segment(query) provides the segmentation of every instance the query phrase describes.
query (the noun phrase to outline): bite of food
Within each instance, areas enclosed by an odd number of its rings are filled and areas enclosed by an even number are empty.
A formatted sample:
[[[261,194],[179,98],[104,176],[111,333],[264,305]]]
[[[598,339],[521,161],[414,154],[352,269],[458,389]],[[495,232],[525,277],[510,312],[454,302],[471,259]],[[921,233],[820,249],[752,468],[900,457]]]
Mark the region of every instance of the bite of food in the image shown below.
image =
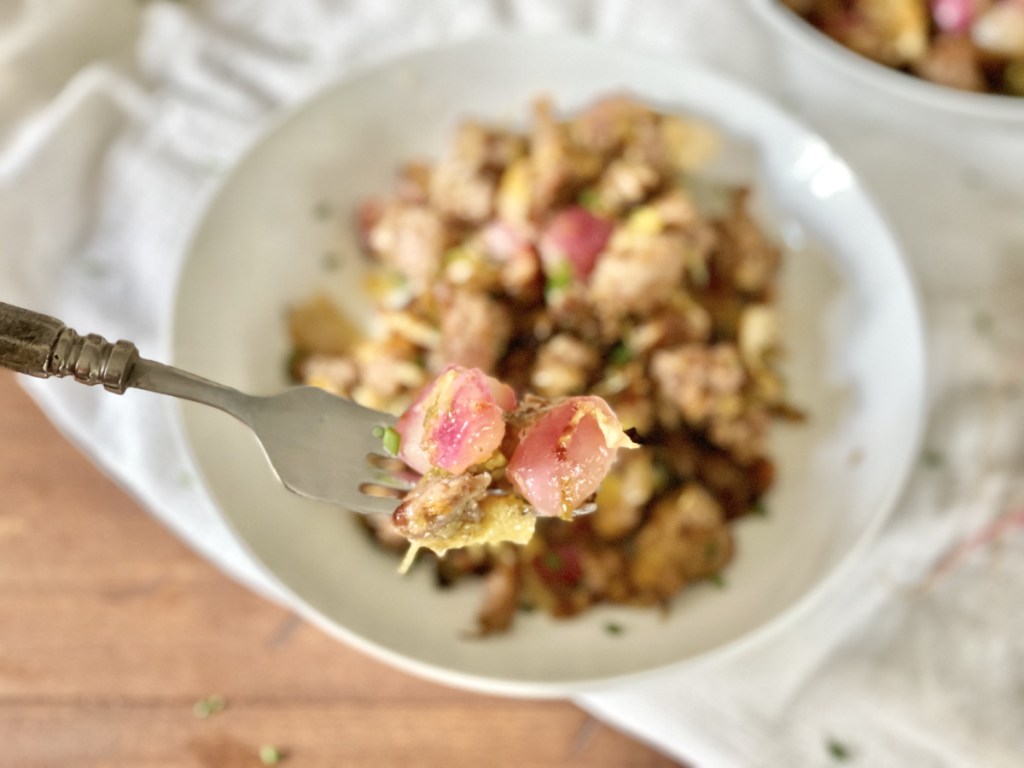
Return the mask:
[[[394,528],[412,544],[406,565],[420,546],[443,555],[448,549],[501,542],[526,543],[532,535],[536,516],[556,516],[568,520],[593,495],[610,470],[619,448],[636,448],[605,401],[593,396],[565,397],[551,402],[529,394],[520,405],[512,389],[479,370],[450,365],[418,393],[410,407],[399,418],[396,430],[399,440],[398,457],[422,475],[391,516]]]

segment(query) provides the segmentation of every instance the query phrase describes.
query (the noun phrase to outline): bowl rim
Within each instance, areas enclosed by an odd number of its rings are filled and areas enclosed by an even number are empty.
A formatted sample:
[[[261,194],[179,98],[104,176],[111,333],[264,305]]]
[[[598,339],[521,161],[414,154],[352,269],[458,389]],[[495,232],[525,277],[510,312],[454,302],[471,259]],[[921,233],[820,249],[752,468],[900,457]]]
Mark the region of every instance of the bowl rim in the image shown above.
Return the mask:
[[[990,120],[1009,121],[1024,121],[1024,98],[990,93],[978,93],[954,89],[885,66],[853,51],[832,39],[785,6],[778,0],[749,0],[752,7],[769,28],[786,40],[793,42],[803,50],[844,74],[848,74],[866,84],[895,96],[904,97],[916,103],[948,114]]]
[[[271,118],[246,143],[229,172],[220,176],[208,191],[201,214],[196,217],[183,250],[185,255],[175,281],[173,311],[168,340],[172,358],[178,358],[180,317],[189,312],[181,287],[210,211],[233,178],[235,170],[249,160],[267,140],[332,91],[402,61],[448,49],[482,47],[492,44],[556,42],[567,47],[609,45],[625,53],[687,70],[715,87],[732,91],[774,113],[788,128],[812,137],[844,164],[850,173],[851,181],[877,218],[907,288],[909,301],[906,307],[915,344],[907,353],[916,358],[914,387],[920,394],[913,404],[907,453],[892,475],[875,512],[856,540],[821,579],[777,614],[747,632],[720,645],[656,667],[576,681],[547,682],[465,672],[409,657],[346,628],[298,595],[257,554],[218,503],[192,447],[186,403],[177,400],[175,413],[181,441],[218,517],[258,572],[281,593],[292,599],[289,608],[330,635],[377,660],[429,681],[483,694],[530,699],[556,699],[597,692],[651,680],[699,664],[725,661],[775,637],[816,605],[855,568],[888,521],[907,486],[922,445],[927,421],[926,392],[927,366],[923,304],[920,291],[897,235],[861,178],[817,131],[765,94],[696,58],[658,54],[635,44],[610,41],[579,33],[507,30],[414,46],[396,53],[362,62],[338,77],[328,79]]]

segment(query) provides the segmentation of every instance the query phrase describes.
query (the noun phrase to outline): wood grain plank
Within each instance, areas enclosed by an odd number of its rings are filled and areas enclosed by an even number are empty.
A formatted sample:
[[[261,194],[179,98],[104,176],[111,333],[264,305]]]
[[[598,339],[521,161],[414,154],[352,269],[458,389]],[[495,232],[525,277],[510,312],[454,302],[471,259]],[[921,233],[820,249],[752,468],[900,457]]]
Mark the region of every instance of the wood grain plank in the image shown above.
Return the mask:
[[[5,371],[0,374],[0,765],[54,768],[134,768],[259,766],[258,746],[272,742],[288,751],[284,766],[537,766],[631,766],[657,768],[675,765],[665,757],[592,719],[567,702],[520,701],[478,696],[413,678],[366,657],[241,588],[192,553],[63,440]],[[228,700],[226,711],[202,720],[192,714],[193,702],[214,692]]]

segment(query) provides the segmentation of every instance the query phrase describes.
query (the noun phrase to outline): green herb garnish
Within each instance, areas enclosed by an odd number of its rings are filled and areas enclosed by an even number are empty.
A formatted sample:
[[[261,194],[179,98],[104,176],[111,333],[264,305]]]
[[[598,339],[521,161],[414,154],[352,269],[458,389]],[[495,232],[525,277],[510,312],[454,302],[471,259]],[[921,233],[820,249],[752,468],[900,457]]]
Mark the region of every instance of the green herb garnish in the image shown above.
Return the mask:
[[[705,555],[707,560],[712,561],[716,559],[720,550],[720,546],[717,540],[712,539],[705,543]]]
[[[605,624],[605,630],[608,634],[613,635],[619,635],[623,634],[625,630],[623,626],[617,623],[613,622],[609,622]]]
[[[464,260],[469,260],[475,257],[473,253],[469,248],[462,246],[455,246],[445,251],[442,258],[442,265],[448,266],[457,261]]]
[[[397,456],[400,449],[400,436],[394,428],[389,426],[387,427],[379,426],[374,428],[372,432],[373,436],[381,440],[383,450],[390,456]]]
[[[568,261],[562,260],[553,267],[547,276],[545,287],[545,296],[550,299],[555,294],[562,292],[572,284],[574,277],[572,266]]]
[[[193,713],[197,718],[204,719],[225,709],[227,703],[224,697],[220,695],[214,694],[198,701],[193,706]]]
[[[542,561],[544,567],[552,571],[558,571],[563,567],[564,563],[563,558],[555,552],[549,551],[543,554]]]
[[[849,760],[852,754],[848,746],[841,742],[833,738],[829,738],[826,743],[827,750],[830,756],[836,761],[843,762]]]
[[[722,574],[720,573],[715,573],[709,576],[708,579],[713,585],[721,589],[725,588],[726,582]]]
[[[614,366],[621,367],[630,362],[633,358],[633,352],[624,342],[620,342],[613,347],[608,354],[609,362]]]
[[[600,196],[596,189],[592,188],[585,188],[578,196],[577,201],[580,206],[592,212],[594,212],[600,205]]]
[[[929,468],[938,468],[944,465],[945,459],[944,455],[939,451],[935,449],[926,449],[922,455],[922,461],[924,465]]]
[[[281,751],[278,747],[271,745],[262,745],[259,750],[259,755],[261,763],[266,766],[272,766],[277,765],[281,762],[283,755]]]
[[[751,508],[751,513],[758,516],[763,517],[768,517],[768,509],[766,505],[763,500],[758,500]]]

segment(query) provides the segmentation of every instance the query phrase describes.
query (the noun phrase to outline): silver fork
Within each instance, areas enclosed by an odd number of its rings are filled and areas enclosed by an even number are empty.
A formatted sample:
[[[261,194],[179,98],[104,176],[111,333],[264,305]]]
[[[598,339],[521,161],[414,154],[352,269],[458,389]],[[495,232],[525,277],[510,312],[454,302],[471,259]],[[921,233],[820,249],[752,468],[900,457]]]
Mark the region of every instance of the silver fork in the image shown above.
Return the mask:
[[[0,302],[0,366],[41,378],[70,376],[87,385],[102,384],[107,391],[122,395],[130,387],[181,398],[217,408],[237,418],[254,432],[277,476],[288,489],[301,495],[333,503],[364,514],[390,514],[411,484],[403,472],[404,464],[382,455],[381,430],[393,426],[395,418],[313,387],[298,387],[270,397],[249,395],[174,367],[140,357],[135,345],[122,339],[112,344],[96,334],[81,335],[55,318]]]

